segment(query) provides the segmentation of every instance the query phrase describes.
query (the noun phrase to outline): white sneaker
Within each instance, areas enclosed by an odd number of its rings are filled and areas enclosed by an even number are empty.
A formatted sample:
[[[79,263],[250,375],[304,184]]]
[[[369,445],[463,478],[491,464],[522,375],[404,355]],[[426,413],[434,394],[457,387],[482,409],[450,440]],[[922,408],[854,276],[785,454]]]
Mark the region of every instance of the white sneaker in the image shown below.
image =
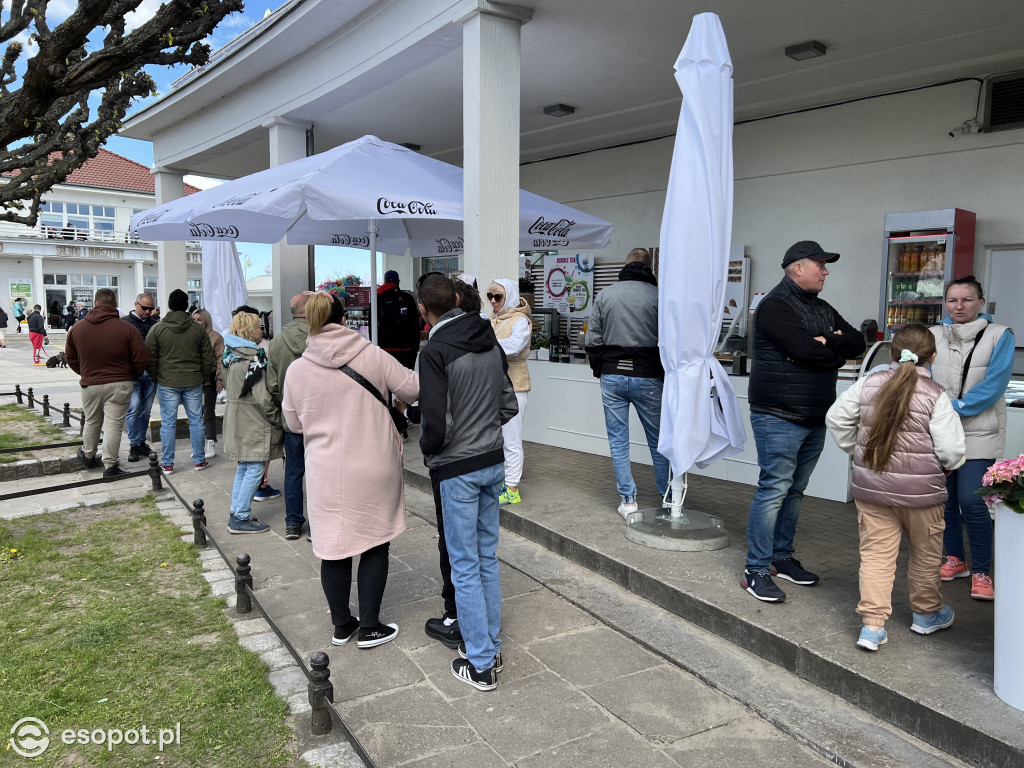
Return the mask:
[[[630,514],[638,512],[638,504],[635,502],[621,502],[617,511],[623,518],[628,520]]]
[[[216,456],[216,441],[212,440],[206,440],[205,447],[205,458],[208,459],[212,458]]]

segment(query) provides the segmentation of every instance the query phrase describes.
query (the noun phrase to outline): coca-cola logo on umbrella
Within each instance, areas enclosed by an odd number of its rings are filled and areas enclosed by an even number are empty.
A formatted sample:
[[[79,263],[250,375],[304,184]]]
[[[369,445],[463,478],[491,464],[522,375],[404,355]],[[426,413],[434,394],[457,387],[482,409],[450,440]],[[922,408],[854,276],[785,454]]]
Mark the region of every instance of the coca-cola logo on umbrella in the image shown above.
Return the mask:
[[[167,210],[165,209],[152,212],[143,217],[137,222],[136,227],[143,226],[156,222],[166,214]]]
[[[240,235],[237,227],[232,225],[226,226],[216,226],[199,222],[191,222],[189,226],[190,237],[210,239],[211,238],[224,238],[237,239]]]
[[[415,200],[405,201],[396,201],[390,200],[384,197],[377,198],[377,210],[382,215],[436,216],[437,212],[433,203]]]
[[[455,239],[441,238],[436,239],[437,254],[448,254],[460,252],[464,249],[464,239],[461,237]]]
[[[331,237],[331,244],[344,246],[363,247],[369,247],[369,236],[354,236],[342,233],[333,233]]]
[[[529,227],[528,234],[535,235],[543,235],[549,238],[560,239],[568,239],[570,236],[571,228],[576,225],[576,221],[562,218],[556,222],[546,220],[542,215]]]

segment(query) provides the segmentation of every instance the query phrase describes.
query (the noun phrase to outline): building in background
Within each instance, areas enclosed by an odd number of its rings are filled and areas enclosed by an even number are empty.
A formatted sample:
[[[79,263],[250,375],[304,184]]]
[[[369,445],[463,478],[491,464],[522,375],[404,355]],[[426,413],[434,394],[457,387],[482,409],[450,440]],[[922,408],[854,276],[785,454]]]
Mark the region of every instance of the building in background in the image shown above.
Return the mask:
[[[156,245],[131,238],[128,221],[133,213],[154,206],[154,178],[147,167],[102,148],[99,153],[44,196],[36,227],[0,221],[0,299],[8,313],[15,296],[26,296],[31,304],[43,305],[49,328],[62,328],[61,318],[70,304],[90,308],[97,288],[109,288],[115,292],[122,312],[130,311],[135,295],[144,292],[159,295]],[[202,288],[200,245],[194,242],[186,247],[187,286],[178,286],[187,290],[192,301],[200,301]],[[186,184],[186,194],[199,190]]]

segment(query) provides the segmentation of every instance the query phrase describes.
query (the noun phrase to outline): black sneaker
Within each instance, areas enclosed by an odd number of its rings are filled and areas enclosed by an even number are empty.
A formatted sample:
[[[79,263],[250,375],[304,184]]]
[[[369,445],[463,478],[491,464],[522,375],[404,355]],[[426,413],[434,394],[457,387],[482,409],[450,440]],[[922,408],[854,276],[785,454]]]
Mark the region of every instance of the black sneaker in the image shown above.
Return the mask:
[[[449,617],[447,612],[440,618],[432,618],[428,619],[425,625],[425,633],[430,637],[440,642],[449,648],[454,649],[458,647],[462,641],[461,631],[456,618],[452,617],[452,623],[447,625],[444,623]]]
[[[357,648],[370,648],[378,646],[391,641],[397,637],[399,633],[399,627],[395,624],[386,624],[379,623],[376,627],[368,628],[360,627],[357,643]]]
[[[301,536],[301,526],[286,526],[285,537],[286,540],[298,540]]]
[[[784,592],[774,584],[770,575],[764,573],[744,571],[744,581],[740,584],[745,590],[758,599],[767,602],[785,602],[786,596]]]
[[[141,445],[130,445],[128,460],[130,462],[136,462],[142,459],[146,456]]]
[[[467,659],[459,658],[452,661],[451,666],[452,674],[457,679],[470,685],[479,690],[484,691],[494,690],[497,686],[497,678],[495,666],[479,673]]]
[[[95,456],[91,458],[84,455],[84,447],[79,447],[77,453],[77,457],[86,469],[93,469],[96,465],[96,460]]]
[[[499,652],[495,655],[493,668],[496,673],[503,671],[503,663],[501,653]],[[464,642],[458,645],[458,652],[461,659],[468,659]]]
[[[345,645],[356,635],[360,628],[358,619],[351,617],[346,623],[340,626],[335,626],[332,641],[332,645]]]
[[[799,585],[809,586],[816,584],[819,580],[819,576],[804,569],[799,561],[794,558],[787,558],[782,560],[773,561],[771,565],[771,575],[780,577]]]
[[[122,469],[116,464],[104,469],[103,474],[104,478],[120,477],[129,474],[124,470]]]
[[[148,457],[149,454],[153,452],[153,450],[149,445],[149,444],[144,441],[139,447],[140,452],[144,457]]]

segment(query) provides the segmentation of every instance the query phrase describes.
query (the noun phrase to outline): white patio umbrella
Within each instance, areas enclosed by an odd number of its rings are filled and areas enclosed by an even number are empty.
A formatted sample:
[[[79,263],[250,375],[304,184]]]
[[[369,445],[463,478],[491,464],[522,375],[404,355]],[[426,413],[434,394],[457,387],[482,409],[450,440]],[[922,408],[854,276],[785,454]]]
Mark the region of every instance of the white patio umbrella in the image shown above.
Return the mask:
[[[142,240],[223,240],[276,243],[286,236],[290,244],[338,245],[371,250],[371,282],[376,283],[376,251],[401,254],[408,248],[413,256],[462,254],[463,250],[463,169],[370,136],[366,136],[328,151],[252,174],[138,213],[131,218],[131,231]],[[610,240],[611,223],[561,204],[520,190],[520,250],[605,248]],[[371,289],[372,316],[376,316],[376,293]]]
[[[673,517],[680,514],[685,473],[694,465],[702,468],[742,450],[746,437],[734,390],[722,365],[713,357],[723,318],[731,234],[733,198],[733,172],[732,149],[733,107],[732,64],[719,18],[711,12],[695,16],[688,36],[675,65],[677,81],[683,96],[661,231],[659,287],[659,346],[665,371],[659,449],[671,462],[673,473]]]

